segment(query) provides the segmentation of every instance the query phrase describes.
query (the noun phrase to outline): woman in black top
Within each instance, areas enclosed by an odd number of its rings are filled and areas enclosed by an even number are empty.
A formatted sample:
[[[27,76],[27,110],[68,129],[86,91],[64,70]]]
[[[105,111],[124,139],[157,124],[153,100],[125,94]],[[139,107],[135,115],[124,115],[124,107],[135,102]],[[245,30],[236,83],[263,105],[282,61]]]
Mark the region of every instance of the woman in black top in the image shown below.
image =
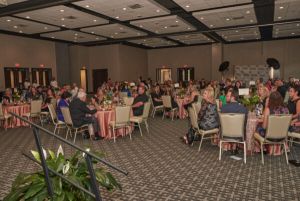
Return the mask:
[[[162,98],[161,100],[160,86],[158,85],[156,85],[153,91],[153,93],[151,93],[151,97],[153,102],[153,104],[155,107],[158,106],[163,105]]]
[[[293,119],[297,119],[299,117],[300,113],[300,102],[299,91],[299,87],[294,85],[289,88],[289,92],[290,100],[288,102],[288,107],[290,114],[293,114]]]

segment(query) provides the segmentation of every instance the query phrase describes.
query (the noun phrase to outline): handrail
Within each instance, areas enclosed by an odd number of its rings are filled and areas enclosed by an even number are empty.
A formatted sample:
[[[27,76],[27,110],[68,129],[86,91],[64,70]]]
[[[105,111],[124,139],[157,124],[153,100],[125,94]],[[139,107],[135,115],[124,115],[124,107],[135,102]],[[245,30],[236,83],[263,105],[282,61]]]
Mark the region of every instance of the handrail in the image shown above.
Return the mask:
[[[125,175],[129,175],[127,174],[129,173],[117,167],[103,159],[88,151],[87,151],[80,147],[63,138],[36,124],[14,113],[10,112],[9,113],[14,117],[20,119],[20,120],[25,122],[32,126],[33,126],[33,131],[35,139],[39,154],[40,154],[41,162],[39,162],[29,156],[25,154],[22,154],[26,156],[26,157],[42,166],[44,171],[47,188],[49,196],[53,198],[53,189],[51,183],[50,177],[49,176],[49,172],[50,172],[72,184],[74,186],[78,188],[94,198],[95,198],[96,201],[101,201],[101,198],[98,183],[95,177],[95,173],[93,168],[92,161],[93,158],[111,168]],[[62,175],[49,168],[46,163],[46,160],[44,156],[40,140],[39,132],[40,130],[49,135],[57,139],[78,150],[86,154],[85,157],[87,165],[91,180],[91,185],[93,193],[83,188]]]

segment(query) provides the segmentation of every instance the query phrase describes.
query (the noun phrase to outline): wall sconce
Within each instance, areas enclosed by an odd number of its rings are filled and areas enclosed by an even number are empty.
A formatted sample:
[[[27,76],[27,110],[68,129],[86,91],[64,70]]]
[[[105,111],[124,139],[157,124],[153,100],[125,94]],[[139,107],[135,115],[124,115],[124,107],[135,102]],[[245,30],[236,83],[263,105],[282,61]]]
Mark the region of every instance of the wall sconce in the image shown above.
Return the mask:
[[[83,66],[81,70],[80,68],[80,78],[81,88],[85,90],[86,92],[88,88],[88,83],[87,70],[85,66],[84,67]]]

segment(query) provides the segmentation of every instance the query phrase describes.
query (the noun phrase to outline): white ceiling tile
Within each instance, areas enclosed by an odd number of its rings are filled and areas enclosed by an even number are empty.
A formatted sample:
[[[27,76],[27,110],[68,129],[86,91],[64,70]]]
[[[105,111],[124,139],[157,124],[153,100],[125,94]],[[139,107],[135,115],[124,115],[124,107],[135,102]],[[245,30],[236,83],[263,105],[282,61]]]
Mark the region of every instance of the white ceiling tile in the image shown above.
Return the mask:
[[[170,33],[187,31],[191,31],[196,30],[192,25],[175,15],[171,15],[173,16],[168,16],[155,18],[142,20],[132,21],[130,23],[143,29],[145,29],[154,33],[160,34],[165,33]]]
[[[299,36],[300,34],[300,22],[296,23],[294,23],[284,24],[274,25],[273,28],[273,36],[274,38],[287,37]]]
[[[257,21],[253,5],[243,5],[245,6],[241,6],[226,8],[218,9],[205,11],[195,12],[193,14],[199,21],[203,23],[208,27],[210,28],[223,27],[235,26],[249,24],[253,24],[257,23]]]
[[[21,33],[28,34],[32,34],[46,32],[60,30],[60,28],[59,27],[51,26],[43,24],[21,19],[13,17],[1,17],[0,20],[0,29],[3,30]]]
[[[76,42],[80,43],[85,42],[97,41],[106,40],[106,39],[102,37],[84,33],[76,31],[68,30],[64,31],[56,32],[41,34],[41,37],[45,37],[54,39],[58,39],[67,41]]]
[[[173,0],[184,9],[187,11],[191,11],[208,9],[220,7],[228,6],[246,3],[250,3],[253,1],[249,0]]]
[[[127,41],[129,42],[142,45],[150,47],[159,47],[170,46],[174,46],[178,45],[177,43],[161,38],[146,38],[148,39],[131,40]]]
[[[259,39],[261,38],[259,28],[257,27],[252,27],[254,28],[236,29],[223,31],[215,32],[219,35],[225,40],[230,42],[235,41],[252,40]]]
[[[17,16],[27,18],[40,21],[51,24],[69,28],[76,28],[88,26],[104,24],[108,23],[108,21],[104,19],[79,11],[75,9],[64,6],[53,6],[55,7],[50,7],[42,9],[26,12],[15,15]]]
[[[169,14],[170,12],[166,9],[154,1],[150,0],[100,0],[102,1],[96,0],[87,0],[83,1],[75,2],[73,4],[86,8],[91,10],[108,16],[114,18],[116,18],[122,21],[157,16]]]
[[[191,44],[197,44],[213,42],[213,41],[201,33],[196,33],[192,34],[187,34],[172,36],[168,37],[174,40],[176,40],[188,45]]]
[[[300,17],[300,0],[279,0],[275,1],[275,8],[274,17],[274,21],[278,21],[294,19],[299,19]]]
[[[148,35],[145,33],[128,27],[120,24],[109,24],[107,25],[100,26],[85,28],[84,28],[80,30],[84,32],[96,34],[104,36],[111,38],[125,38],[143,36]]]

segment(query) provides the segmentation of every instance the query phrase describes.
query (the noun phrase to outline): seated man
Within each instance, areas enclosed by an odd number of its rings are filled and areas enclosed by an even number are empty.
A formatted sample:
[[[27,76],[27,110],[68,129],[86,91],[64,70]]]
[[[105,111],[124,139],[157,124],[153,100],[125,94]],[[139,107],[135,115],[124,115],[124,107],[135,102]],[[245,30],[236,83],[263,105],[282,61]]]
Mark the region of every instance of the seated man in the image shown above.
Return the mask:
[[[156,85],[154,89],[153,93],[151,93],[152,101],[153,99],[153,104],[155,107],[158,106],[163,105],[163,103],[161,97],[160,89],[159,85]]]
[[[97,111],[96,109],[92,110],[91,110],[87,107],[86,98],[86,93],[81,91],[79,91],[76,98],[73,99],[69,106],[72,120],[75,127],[79,127],[85,124],[89,124],[89,136],[85,136],[88,138],[92,135],[95,135],[94,140],[99,140],[100,138],[98,133],[100,130],[99,125],[95,117],[93,116]],[[93,115],[91,116],[86,116],[88,115]]]
[[[145,93],[145,87],[143,86],[139,86],[138,89],[138,96],[135,97],[132,107],[134,116],[141,116],[143,114],[144,104],[145,103],[148,101],[148,97]]]
[[[221,113],[238,113],[245,114],[245,119],[247,116],[248,112],[247,108],[243,106],[243,105],[238,102],[239,97],[239,93],[238,90],[228,90],[226,95],[226,99],[227,103],[226,105],[222,106],[221,111]]]

